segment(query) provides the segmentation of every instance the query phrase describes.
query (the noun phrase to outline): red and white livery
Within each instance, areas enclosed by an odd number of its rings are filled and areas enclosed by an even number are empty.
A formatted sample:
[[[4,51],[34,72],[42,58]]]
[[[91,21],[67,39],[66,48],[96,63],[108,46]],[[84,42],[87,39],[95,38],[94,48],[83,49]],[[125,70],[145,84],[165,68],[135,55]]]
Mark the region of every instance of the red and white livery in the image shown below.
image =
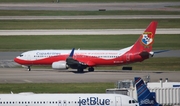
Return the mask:
[[[132,46],[119,50],[79,50],[81,49],[75,50],[74,48],[71,50],[36,50],[28,51],[23,53],[19,56],[14,59],[14,61],[22,65],[27,66],[29,71],[31,70],[30,66],[37,65],[51,65],[53,69],[66,69],[70,68],[75,69],[80,72],[83,72],[84,69],[88,68],[88,71],[94,71],[94,67],[101,66],[123,65],[136,62],[142,62],[142,61],[151,57],[155,54],[152,51],[152,47],[154,40],[155,33],[156,31],[157,23],[156,21],[152,21],[144,32]]]

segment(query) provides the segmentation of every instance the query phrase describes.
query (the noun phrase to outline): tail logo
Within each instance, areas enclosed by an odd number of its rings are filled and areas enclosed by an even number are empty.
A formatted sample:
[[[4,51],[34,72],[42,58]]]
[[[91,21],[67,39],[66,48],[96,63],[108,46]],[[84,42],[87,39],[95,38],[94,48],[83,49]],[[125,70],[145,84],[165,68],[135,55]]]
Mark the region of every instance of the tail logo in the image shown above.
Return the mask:
[[[139,101],[140,105],[153,105],[154,104],[154,100],[147,99],[143,99],[145,100],[141,100],[140,103]]]
[[[141,43],[146,47],[148,47],[153,43],[152,32],[145,32],[142,34]]]

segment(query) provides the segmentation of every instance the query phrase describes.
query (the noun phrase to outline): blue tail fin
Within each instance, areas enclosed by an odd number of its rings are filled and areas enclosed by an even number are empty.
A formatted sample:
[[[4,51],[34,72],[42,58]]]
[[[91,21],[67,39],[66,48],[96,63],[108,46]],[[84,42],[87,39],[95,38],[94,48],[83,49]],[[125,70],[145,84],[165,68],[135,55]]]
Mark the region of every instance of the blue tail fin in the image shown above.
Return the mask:
[[[150,92],[146,85],[145,85],[143,80],[139,77],[135,77],[135,82],[137,93],[138,100],[139,104],[139,106],[163,106],[157,103],[155,98],[155,94]]]

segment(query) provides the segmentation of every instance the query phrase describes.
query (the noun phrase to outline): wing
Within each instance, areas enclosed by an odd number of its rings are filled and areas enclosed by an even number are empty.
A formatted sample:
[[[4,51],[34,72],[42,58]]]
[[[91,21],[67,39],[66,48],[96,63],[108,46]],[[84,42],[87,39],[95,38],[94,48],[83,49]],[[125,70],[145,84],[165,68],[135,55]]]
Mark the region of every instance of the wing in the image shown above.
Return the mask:
[[[69,56],[67,57],[66,62],[69,67],[73,69],[83,68],[84,69],[88,67],[92,67],[96,65],[91,61],[87,60],[78,60],[73,58],[74,54],[74,52],[75,48],[73,48]]]

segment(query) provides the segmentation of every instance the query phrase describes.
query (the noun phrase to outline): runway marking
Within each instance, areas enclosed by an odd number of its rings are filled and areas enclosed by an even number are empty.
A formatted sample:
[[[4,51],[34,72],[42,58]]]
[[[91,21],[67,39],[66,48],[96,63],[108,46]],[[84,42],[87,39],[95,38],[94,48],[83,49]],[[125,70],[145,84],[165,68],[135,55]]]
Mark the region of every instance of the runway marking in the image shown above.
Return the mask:
[[[0,16],[0,20],[52,20],[56,19],[61,20],[68,20],[66,19],[70,20],[77,19],[75,20],[80,19],[78,20],[85,19],[179,19],[180,17],[180,15],[110,15],[112,16],[106,15],[87,15],[83,16]]]
[[[24,80],[25,82],[32,83],[33,81],[28,80]]]
[[[23,35],[21,36],[26,35],[44,35],[42,36],[47,35],[116,35],[133,34],[140,34],[145,30],[143,29],[57,29],[59,30],[55,29],[50,29],[46,30],[0,30],[0,36],[10,36]],[[157,28],[156,34],[180,34],[180,28],[159,28],[158,30]]]

